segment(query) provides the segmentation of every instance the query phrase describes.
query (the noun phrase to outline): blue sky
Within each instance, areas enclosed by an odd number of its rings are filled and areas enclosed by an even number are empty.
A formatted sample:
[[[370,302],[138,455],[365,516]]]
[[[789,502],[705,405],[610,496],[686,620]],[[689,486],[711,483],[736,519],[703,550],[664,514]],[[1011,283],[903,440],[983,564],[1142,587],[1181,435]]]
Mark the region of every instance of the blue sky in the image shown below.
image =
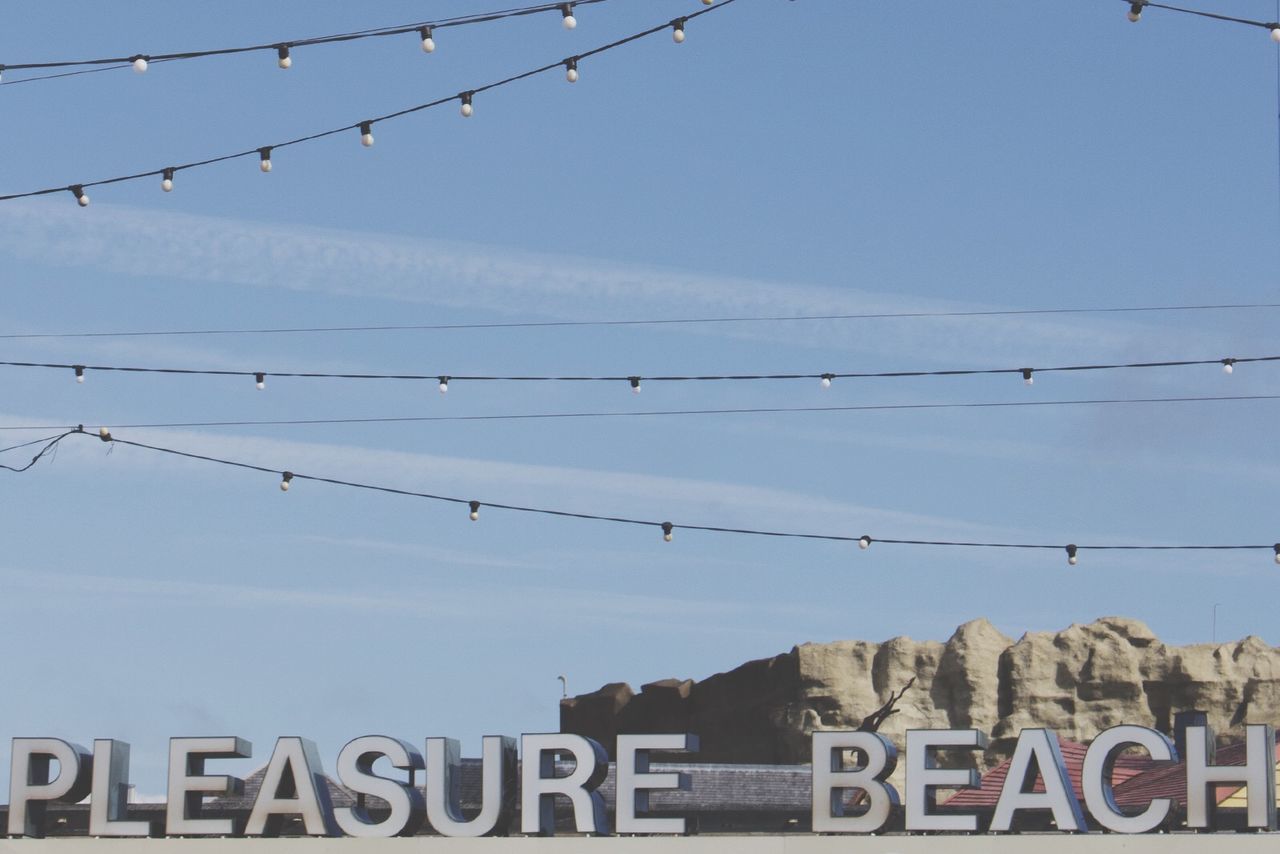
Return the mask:
[[[85,210],[68,195],[0,204],[0,333],[618,319],[1278,302],[1277,49],[1264,32],[1151,10],[1133,26],[1122,2],[862,4],[829,0],[740,0],[690,24],[685,45],[661,35],[584,62],[576,85],[556,72],[478,96],[470,120],[451,105],[378,126],[368,151],[353,133],[277,152],[270,176],[249,159],[181,173],[168,195],[155,179],[93,189]],[[562,673],[575,694],[610,682],[705,676],[810,640],[947,637],[960,622],[985,615],[1011,637],[1116,613],[1144,619],[1168,642],[1208,642],[1216,609],[1219,640],[1253,634],[1277,644],[1271,553],[1084,553],[1075,568],[1060,553],[968,551],[745,538],[682,531],[667,545],[656,531],[487,511],[473,524],[461,508],[300,482],[285,496],[272,478],[78,440],[27,474],[1,476],[0,638],[9,658],[0,734],[130,740],[139,790],[161,790],[167,736],[240,733],[264,758],[277,734],[311,735],[330,764],[344,741],[362,734],[453,735],[473,754],[481,734],[554,730]],[[198,429],[115,430],[118,436],[270,467],[492,501],[705,524],[906,538],[1115,543],[1270,543],[1280,538],[1274,510],[1279,466],[1275,402]],[[1276,310],[205,337],[3,340],[0,360],[331,372],[677,374],[977,368],[1276,354]],[[580,9],[572,33],[553,14],[446,31],[429,57],[411,36],[297,50],[288,72],[258,54],[0,87],[9,133],[0,138],[0,194],[75,183],[256,147],[472,88],[703,8],[691,0],[615,0]],[[1275,366],[1147,371],[963,378],[669,385],[486,384],[378,383],[188,378],[2,369],[0,425],[619,411],[1278,393]],[[12,9],[0,38],[0,60],[10,63],[268,42],[486,10],[482,3],[229,3],[210,5],[60,3]],[[1273,2],[1228,0],[1215,10],[1271,21]],[[3,445],[41,435],[6,429]]]

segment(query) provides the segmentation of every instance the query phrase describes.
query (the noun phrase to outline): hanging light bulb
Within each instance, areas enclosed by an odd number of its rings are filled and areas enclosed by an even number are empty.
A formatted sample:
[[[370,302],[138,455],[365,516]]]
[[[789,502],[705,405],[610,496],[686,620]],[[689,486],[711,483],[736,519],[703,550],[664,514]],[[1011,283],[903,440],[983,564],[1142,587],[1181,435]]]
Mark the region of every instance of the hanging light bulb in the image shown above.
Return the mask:
[[[566,80],[571,83],[576,83],[579,78],[579,74],[577,64],[577,57],[565,59],[564,64],[566,68]]]
[[[374,137],[371,130],[372,125],[372,121],[363,121],[359,126],[361,137],[361,143],[365,148],[374,146]]]
[[[473,92],[460,93],[461,107],[461,115],[464,117],[471,117],[473,114]]]
[[[704,5],[709,6],[713,5],[714,1],[715,0],[702,0],[703,4]]]
[[[0,80],[2,80],[3,74],[4,68],[5,70],[5,66],[4,64],[0,64]]]
[[[292,472],[286,471],[282,473],[282,479],[280,485],[280,490],[284,492],[289,491],[291,482],[294,476]]]
[[[479,511],[481,504],[479,501],[473,500],[469,502],[470,510],[469,515],[470,521],[478,521],[479,517]]]
[[[571,3],[563,3],[560,7],[563,17],[563,25],[565,29],[571,30],[575,28],[577,24],[576,19],[573,14],[573,7]]]
[[[858,543],[860,549],[864,550],[868,549],[872,542],[872,538],[868,535],[864,535],[859,538]]]
[[[1023,368],[1021,371],[1022,376],[1026,385],[1034,385],[1033,369],[1027,368]]]
[[[1223,372],[1224,373],[1229,375],[1233,373],[1236,359],[1232,358],[1227,358],[1222,360]]]
[[[68,189],[76,198],[78,204],[82,207],[87,207],[90,202],[90,198],[85,192],[81,185],[71,185]]]
[[[1078,561],[1077,555],[1078,547],[1074,544],[1068,544],[1065,548],[1068,558],[1068,564],[1073,566],[1077,565]]]
[[[139,74],[147,72],[148,67],[148,58],[139,54],[132,59],[132,66],[134,71]]]
[[[433,37],[433,28],[429,26],[424,26],[419,29],[419,34],[421,38],[422,50],[427,53],[431,53],[435,51],[436,47]]]
[[[257,150],[260,155],[260,170],[265,173],[271,172],[272,168],[271,155],[272,147],[264,147]]]
[[[175,170],[173,167],[163,169],[161,187],[164,192],[171,192],[173,188],[173,181]]]
[[[85,380],[85,366],[81,365],[74,366],[74,373],[77,384],[83,384]]]
[[[1141,1],[1131,3],[1127,17],[1130,22],[1136,23],[1140,20],[1143,8],[1146,4],[1146,0],[1139,0]]]
[[[439,382],[439,392],[444,395],[448,390],[448,385],[450,377],[446,376],[441,376],[438,378]]]
[[[686,18],[679,18],[672,21],[671,25],[673,29],[673,41],[678,44],[685,42],[685,29]]]
[[[1274,544],[1275,563],[1280,564],[1280,543]]]
[[[1280,26],[1273,26],[1270,31],[1271,39],[1275,42],[1280,43]]]
[[[277,45],[278,63],[279,68],[283,69],[287,69],[291,67],[292,63],[289,46],[287,45]]]
[[[641,391],[641,378],[637,376],[633,376],[628,378],[633,393],[638,395]]]
[[[665,542],[671,542],[673,539],[673,523],[669,522],[664,522],[660,524],[663,531],[663,538]]]
[[[821,386],[824,390],[830,388],[835,375],[828,373],[821,374]]]
[[[102,425],[99,430],[99,437],[102,442],[111,442],[113,438],[108,428]]]
[[[255,375],[255,382],[257,390],[265,390],[265,373],[261,372],[257,372]]]

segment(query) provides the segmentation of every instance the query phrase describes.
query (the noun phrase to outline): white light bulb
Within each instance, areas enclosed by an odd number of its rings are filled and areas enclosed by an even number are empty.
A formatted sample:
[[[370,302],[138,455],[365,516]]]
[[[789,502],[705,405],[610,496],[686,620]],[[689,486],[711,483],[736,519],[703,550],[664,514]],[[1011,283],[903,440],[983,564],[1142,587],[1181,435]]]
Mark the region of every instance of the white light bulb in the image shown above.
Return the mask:
[[[1069,544],[1065,547],[1068,557],[1068,565],[1075,566],[1078,562],[1077,551],[1078,547],[1074,544]]]
[[[77,199],[79,206],[83,207],[87,207],[90,203],[90,198],[87,194],[82,191],[78,194]]]
[[[264,173],[269,173],[272,169],[272,165],[270,157],[271,151],[271,147],[265,147],[258,150],[260,157],[260,170]]]
[[[1021,371],[1024,381],[1024,383],[1029,386],[1034,384],[1033,370],[1025,368]]]
[[[260,161],[260,170],[265,173],[268,173],[272,171],[272,164],[270,159],[265,158]]]
[[[167,177],[162,180],[161,185],[163,192],[171,192],[173,188],[173,180]]]
[[[1280,564],[1280,543],[1274,544],[1275,560],[1275,564]]]
[[[291,472],[284,472],[282,475],[282,480],[279,487],[281,491],[285,492],[289,491],[291,481],[294,476]]]
[[[1223,363],[1223,373],[1229,375],[1233,373],[1234,369],[1234,360],[1225,360]]]
[[[664,534],[663,538],[665,542],[673,542],[673,534],[669,532],[665,533]]]
[[[111,433],[107,427],[104,426],[99,428],[99,437],[102,441],[107,442],[112,441]]]
[[[148,68],[148,62],[146,58],[141,56],[138,56],[133,60],[132,65],[134,71],[140,74],[146,72]]]
[[[291,67],[292,63],[289,48],[286,46],[280,46],[277,48],[278,56],[278,66],[282,69],[287,69]]]
[[[714,1],[715,0],[702,0],[703,4],[704,5],[709,6],[713,5]]]
[[[449,377],[440,377],[438,389],[441,394],[445,394],[448,390]]]
[[[469,504],[470,508],[469,517],[471,521],[478,521],[479,517],[480,502],[476,501],[471,501]]]
[[[563,22],[564,28],[571,30],[575,28],[577,24],[576,18],[572,14],[564,15]]]
[[[1142,12],[1143,3],[1136,2],[1131,4],[1130,9],[1127,15],[1128,20],[1135,23],[1139,22]]]
[[[1076,555],[1072,555],[1068,557],[1068,564],[1074,566],[1078,564],[1078,559]]]
[[[260,372],[255,374],[255,385],[258,390],[265,390],[265,374]]]
[[[367,148],[374,146],[374,137],[371,130],[372,122],[365,122],[360,125],[361,139],[361,145]]]
[[[1270,30],[1271,38],[1274,42],[1280,43],[1280,27],[1277,27]]]
[[[860,549],[864,550],[868,549],[872,541],[869,536],[865,535],[859,538],[858,543]]]
[[[468,101],[462,104],[460,112],[463,117],[471,117],[474,111],[472,103]]]
[[[673,523],[665,522],[661,525],[663,532],[663,540],[666,542],[673,542],[673,530],[674,526]]]
[[[821,387],[824,389],[829,389],[832,383],[832,376],[823,376],[821,379]]]
[[[571,83],[576,83],[579,79],[579,73],[577,68],[576,61],[571,61],[566,64],[566,80]]]
[[[77,383],[82,384],[85,382],[85,368],[81,366],[77,366],[74,368],[75,378]]]
[[[431,27],[424,27],[419,30],[421,38],[421,44],[423,52],[430,53],[435,52],[436,46],[433,37],[433,32]]]
[[[629,380],[633,394],[639,394],[641,391],[641,382],[639,377],[631,377]]]
[[[673,31],[673,41],[679,45],[685,41],[685,32],[683,26],[678,26]]]

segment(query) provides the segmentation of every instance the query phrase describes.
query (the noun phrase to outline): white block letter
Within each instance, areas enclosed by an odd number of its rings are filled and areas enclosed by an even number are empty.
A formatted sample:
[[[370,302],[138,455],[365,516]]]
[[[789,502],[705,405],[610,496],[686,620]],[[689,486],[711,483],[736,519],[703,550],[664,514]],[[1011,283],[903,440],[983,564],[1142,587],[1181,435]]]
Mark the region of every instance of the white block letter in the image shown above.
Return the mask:
[[[554,797],[558,795],[568,798],[571,802],[576,833],[602,835],[609,833],[602,795],[596,790],[606,777],[608,770],[607,755],[599,743],[586,737],[570,734],[524,734],[522,738],[521,832],[527,834],[553,835],[555,827]],[[574,768],[568,775],[556,778],[555,754],[567,754],[572,757]]]
[[[337,836],[337,829],[332,819],[332,805],[318,752],[313,741],[297,737],[281,737],[277,741],[245,828],[246,835],[276,837],[281,830],[284,816],[301,816],[307,836]]]
[[[1020,733],[989,829],[994,832],[1010,831],[1016,811],[1026,809],[1049,809],[1059,830],[1066,832],[1088,832],[1080,806],[1070,782],[1055,733],[1047,729],[1025,729]],[[1037,775],[1043,780],[1044,792],[1038,793],[1030,791]]]
[[[649,751],[698,751],[698,737],[692,734],[636,734],[617,736],[616,793],[616,833],[685,834],[685,822],[684,818],[660,818],[637,816],[649,810],[649,790],[668,789],[689,790],[690,776],[682,773],[650,773]]]
[[[933,750],[940,748],[984,749],[987,744],[986,735],[978,730],[909,730],[906,735],[907,768],[906,773],[906,831],[948,831],[973,832],[977,830],[977,816],[972,814],[936,814],[936,788],[970,788],[979,786],[979,775],[975,769],[939,769]]]
[[[516,778],[517,752],[515,739],[507,736],[484,736],[481,776],[482,804],[480,813],[470,822],[465,819],[457,803],[461,778],[460,746],[457,740],[444,738],[428,738],[426,742],[427,752],[427,813],[430,824],[441,835],[451,837],[475,837],[491,835],[505,835],[508,831],[514,811],[515,792],[505,782]]]
[[[1152,759],[1158,761],[1177,760],[1173,742],[1165,735],[1149,728],[1132,725],[1122,725],[1103,730],[1088,747],[1082,770],[1082,786],[1087,808],[1097,822],[1110,831],[1124,833],[1144,833],[1159,827],[1168,817],[1174,800],[1166,798],[1155,798],[1144,811],[1131,815],[1121,812],[1114,798],[1112,777],[1115,761],[1125,747],[1135,745],[1143,747]]]
[[[237,795],[243,793],[243,780],[229,775],[204,775],[205,761],[212,758],[247,758],[251,756],[251,744],[246,740],[235,736],[198,738],[170,738],[166,818],[166,836],[236,835],[237,829],[232,819],[205,819],[199,817],[205,795]]]
[[[1192,828],[1207,828],[1212,825],[1217,803],[1213,789],[1218,784],[1247,784],[1247,825],[1252,828],[1276,830],[1275,781],[1275,735],[1271,725],[1254,724],[1246,726],[1246,763],[1242,766],[1213,766],[1215,747],[1214,735],[1209,727],[1188,727],[1186,731],[1187,807],[1187,827]]]
[[[126,821],[129,787],[129,767],[130,745],[125,742],[108,739],[96,739],[94,743],[94,754],[88,835],[95,837],[141,837],[150,835],[152,825],[146,821]]]
[[[900,803],[896,789],[885,781],[894,771],[897,761],[897,750],[888,739],[877,733],[857,731],[814,731],[812,735],[812,831],[819,833],[876,833],[888,820],[891,810]],[[860,814],[846,815],[844,806],[848,789],[866,793],[867,809]],[[847,750],[856,750],[866,759],[861,767],[851,769],[844,766],[842,755]]]
[[[89,793],[92,757],[86,749],[76,744],[53,738],[13,738],[12,743],[9,806],[7,830],[9,836],[42,836],[44,832],[45,807],[49,801],[72,803],[80,801]],[[55,760],[58,764],[58,776],[50,779],[51,764]]]

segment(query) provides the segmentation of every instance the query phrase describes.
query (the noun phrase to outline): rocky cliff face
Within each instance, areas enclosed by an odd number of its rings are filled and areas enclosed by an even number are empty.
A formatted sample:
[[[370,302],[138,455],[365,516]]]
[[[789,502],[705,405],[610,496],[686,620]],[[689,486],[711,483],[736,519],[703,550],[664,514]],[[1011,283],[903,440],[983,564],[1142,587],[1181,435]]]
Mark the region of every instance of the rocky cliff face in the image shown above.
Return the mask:
[[[914,677],[916,681],[880,731],[901,746],[905,730],[916,728],[978,728],[992,736],[984,768],[1007,757],[1021,728],[1051,727],[1064,737],[1086,742],[1103,729],[1121,723],[1143,724],[1169,733],[1174,712],[1199,708],[1219,734],[1245,723],[1280,723],[1280,651],[1252,636],[1236,642],[1175,647],[1160,642],[1142,622],[1112,616],[1054,633],[1027,633],[1015,643],[982,618],[962,625],[945,644],[900,637],[879,644],[861,641],[801,645],[771,659],[755,661],[698,682],[672,679],[644,685],[639,693],[619,682],[561,702],[561,730],[594,737],[612,754],[617,733],[695,732],[703,739],[697,762],[802,763],[810,760],[809,735],[816,729],[853,729]]]

